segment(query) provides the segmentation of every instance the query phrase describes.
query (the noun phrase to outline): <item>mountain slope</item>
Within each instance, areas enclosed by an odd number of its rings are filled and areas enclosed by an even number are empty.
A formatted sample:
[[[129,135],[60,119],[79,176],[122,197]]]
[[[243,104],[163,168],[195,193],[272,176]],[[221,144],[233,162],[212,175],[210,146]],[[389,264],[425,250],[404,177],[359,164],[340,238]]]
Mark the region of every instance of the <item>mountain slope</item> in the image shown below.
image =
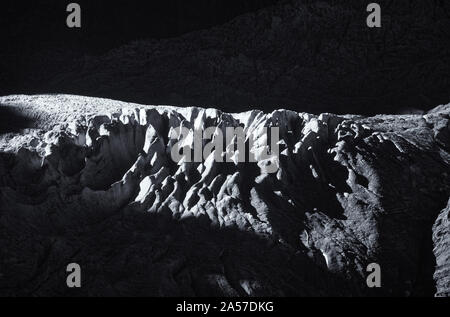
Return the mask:
[[[10,119],[23,122],[22,127],[13,131],[4,131],[0,139],[0,295],[86,295],[223,296],[269,295],[273,296],[378,295],[434,295],[447,276],[435,270],[436,260],[442,266],[441,258],[447,254],[445,240],[449,238],[444,224],[432,226],[450,197],[450,177],[449,106],[442,106],[424,115],[380,115],[372,117],[325,114],[319,116],[280,109],[269,114],[258,111],[230,114],[214,109],[147,106],[79,96],[45,95],[41,96],[10,96],[0,98],[0,109],[9,109]],[[253,134],[257,141],[248,147],[254,151],[265,144],[264,126],[275,126],[280,128],[280,151],[278,172],[270,174],[264,172],[264,163],[218,163],[209,158],[201,163],[174,162],[169,155],[174,142],[170,140],[170,130],[180,125],[204,130],[211,126],[219,128],[242,126],[246,129],[246,140]],[[76,290],[65,287],[65,266],[72,262],[80,263],[83,271],[83,288]],[[370,262],[380,264],[382,272],[382,288],[372,290],[366,286],[367,266]]]

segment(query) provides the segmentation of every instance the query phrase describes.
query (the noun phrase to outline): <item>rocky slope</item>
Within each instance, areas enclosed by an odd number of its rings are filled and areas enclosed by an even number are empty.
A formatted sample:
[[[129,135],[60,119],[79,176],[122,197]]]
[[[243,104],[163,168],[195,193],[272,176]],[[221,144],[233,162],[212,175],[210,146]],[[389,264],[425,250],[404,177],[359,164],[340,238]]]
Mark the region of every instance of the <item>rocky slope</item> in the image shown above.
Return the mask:
[[[372,117],[327,114],[315,115],[284,110],[265,113],[259,111],[231,114],[212,109],[138,105],[103,99],[63,95],[11,96],[0,98],[3,126],[0,141],[0,295],[108,295],[201,296],[224,295],[232,296],[391,295],[407,296],[448,294],[448,207],[442,211],[450,196],[450,106],[441,106],[423,115],[380,115]],[[219,163],[209,159],[201,163],[173,162],[169,154],[175,141],[169,139],[170,131],[179,126],[205,128],[246,127],[246,139],[253,134],[257,139],[252,149],[261,148],[265,141],[263,126],[277,126],[280,130],[279,172],[267,175],[261,163]],[[83,280],[81,289],[67,289],[65,266],[72,261],[81,265]],[[366,286],[367,264],[376,262],[381,266],[382,288],[371,289]]]
[[[437,282],[437,296],[450,296],[450,228],[449,219],[450,201],[446,208],[442,210],[436,222],[433,227],[434,255],[435,253],[437,266],[434,277]]]

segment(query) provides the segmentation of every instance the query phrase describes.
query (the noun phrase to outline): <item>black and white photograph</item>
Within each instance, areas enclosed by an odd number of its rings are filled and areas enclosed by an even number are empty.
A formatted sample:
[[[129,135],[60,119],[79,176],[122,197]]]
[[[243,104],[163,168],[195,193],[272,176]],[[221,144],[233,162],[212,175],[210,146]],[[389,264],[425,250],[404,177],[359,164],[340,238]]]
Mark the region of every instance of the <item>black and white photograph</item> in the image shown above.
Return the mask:
[[[125,0],[20,0],[1,2],[0,16],[0,297],[135,297],[173,299],[166,312],[196,312],[203,316],[216,312],[274,312],[282,308],[282,298],[387,297],[444,298],[450,296],[450,1],[440,0]]]

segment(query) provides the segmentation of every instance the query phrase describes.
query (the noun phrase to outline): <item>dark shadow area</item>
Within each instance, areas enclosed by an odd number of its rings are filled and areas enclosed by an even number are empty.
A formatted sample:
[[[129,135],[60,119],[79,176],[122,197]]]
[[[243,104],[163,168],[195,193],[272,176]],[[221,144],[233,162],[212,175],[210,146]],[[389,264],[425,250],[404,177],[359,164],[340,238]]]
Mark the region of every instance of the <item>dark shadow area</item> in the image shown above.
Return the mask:
[[[48,213],[38,206],[20,212],[9,210],[8,206],[0,205],[4,209],[0,224],[0,248],[2,274],[0,278],[0,295],[45,296],[63,295],[68,296],[241,296],[325,296],[363,295],[368,290],[357,281],[347,281],[317,266],[303,253],[295,252],[268,237],[260,237],[250,232],[245,232],[232,227],[224,228],[211,227],[207,218],[193,218],[177,221],[164,214],[143,214],[130,210],[125,212],[94,210],[66,205],[64,211],[52,215],[49,220]],[[66,278],[65,266],[71,262],[79,263],[83,269],[83,288],[70,290],[65,284]]]
[[[442,160],[437,153],[431,152],[424,156],[417,157],[411,156],[408,163],[391,159],[403,155],[395,144],[391,141],[382,143],[377,147],[370,147],[361,142],[358,146],[378,157],[377,166],[382,164],[383,168],[378,168],[382,191],[379,192],[383,197],[381,206],[385,214],[378,222],[379,243],[380,247],[377,255],[379,263],[383,270],[384,279],[389,281],[390,287],[389,296],[398,296],[429,297],[436,293],[436,282],[433,277],[436,266],[436,259],[433,251],[432,228],[441,210],[446,206],[449,196],[447,187],[440,187],[435,185],[436,181],[443,170],[449,166]],[[410,180],[418,176],[413,174],[410,169],[413,165],[421,171],[420,184]],[[423,188],[427,188],[428,192],[424,193]]]
[[[320,112],[371,114],[427,110],[450,101],[449,81],[450,49],[450,7],[447,1],[379,1],[382,8],[382,28],[370,29],[364,22],[367,17],[366,4],[360,1],[263,0],[125,1],[79,1],[82,7],[82,29],[70,29],[65,26],[65,2],[54,1],[35,1],[30,4],[7,4],[0,14],[0,29],[5,45],[0,48],[0,68],[4,72],[0,79],[0,95],[19,94],[65,93],[108,98],[146,104],[168,104],[186,106],[216,107],[227,112],[238,112],[257,108],[267,112],[281,108],[314,113]]]
[[[420,260],[419,264],[419,268],[414,286],[414,292],[410,295],[418,297],[422,296],[428,296],[431,294],[436,294],[436,282],[433,277],[435,271],[436,265],[436,258],[433,251],[434,246],[432,238],[433,230],[432,230],[434,222],[431,222],[424,226],[423,235],[419,246],[420,250],[420,254],[419,256]]]
[[[18,132],[22,130],[22,129],[31,128],[34,126],[34,120],[28,117],[23,115],[17,110],[7,106],[0,105],[0,133]]]
[[[180,0],[149,1],[133,0],[98,0],[94,1],[86,0],[73,1],[80,5],[82,27],[78,29],[71,29],[66,26],[66,18],[69,14],[65,10],[70,1],[50,0],[36,0],[32,2],[5,2],[0,13],[0,31],[3,38],[8,40],[8,47],[2,47],[1,51],[7,51],[12,48],[28,48],[41,49],[50,48],[56,51],[69,51],[81,52],[94,55],[104,53],[111,49],[138,39],[162,39],[180,36],[186,33],[197,30],[206,29],[222,24],[240,15],[282,2],[287,0],[192,0],[188,1]],[[25,57],[29,52],[15,52]]]

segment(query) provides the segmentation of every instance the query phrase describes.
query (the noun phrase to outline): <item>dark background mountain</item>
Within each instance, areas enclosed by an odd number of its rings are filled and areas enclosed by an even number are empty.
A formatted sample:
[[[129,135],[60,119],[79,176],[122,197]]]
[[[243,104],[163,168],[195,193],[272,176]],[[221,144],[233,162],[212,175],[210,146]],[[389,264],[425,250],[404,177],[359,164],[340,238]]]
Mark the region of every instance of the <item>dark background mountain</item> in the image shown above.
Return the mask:
[[[67,93],[110,98],[149,104],[166,104],[212,106],[227,111],[242,111],[257,107],[267,111],[277,108],[288,108],[296,111],[374,114],[425,110],[450,101],[450,4],[446,1],[422,1],[418,0],[378,1],[382,8],[382,29],[371,29],[366,26],[366,6],[370,1],[255,0],[131,1],[78,1],[82,8],[82,29],[67,29],[65,7],[70,1],[40,1],[4,4],[1,11],[0,27],[4,44],[0,49],[0,94]]]
[[[4,36],[7,41],[6,47],[42,49],[44,47],[56,49],[81,51],[91,54],[98,54],[103,53],[110,49],[127,43],[135,39],[175,37],[188,32],[221,24],[239,15],[259,9],[283,1],[277,0],[191,0],[187,1],[179,0],[152,1],[132,0],[120,0],[116,1],[100,0],[89,1],[85,0],[39,0],[35,1],[13,1],[2,4],[0,25]],[[72,2],[80,4],[82,11],[82,29],[71,29],[66,26],[66,6]],[[26,55],[31,52],[16,52]]]

